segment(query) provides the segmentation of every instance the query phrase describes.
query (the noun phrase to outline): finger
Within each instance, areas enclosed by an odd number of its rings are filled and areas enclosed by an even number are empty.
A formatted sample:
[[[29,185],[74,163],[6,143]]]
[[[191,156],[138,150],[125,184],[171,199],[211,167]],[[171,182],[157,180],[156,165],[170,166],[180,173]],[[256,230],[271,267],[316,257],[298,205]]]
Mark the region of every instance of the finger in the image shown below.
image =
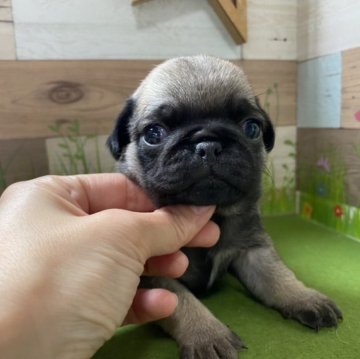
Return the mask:
[[[116,173],[108,173],[106,174],[98,174],[67,176],[49,176],[43,177],[37,180],[40,184],[48,186],[59,195],[76,205],[88,214],[99,212],[103,210],[116,208],[121,209],[126,209],[132,211],[144,212],[151,211],[156,208],[144,191],[122,174]]]
[[[122,174],[116,173],[118,174],[106,174],[84,175],[75,176],[77,180],[84,190],[86,198],[88,199],[88,213],[95,213],[106,209],[117,208],[126,209],[132,211],[150,211],[155,209],[154,205],[142,189],[135,184]]]
[[[218,225],[212,221],[209,221],[197,234],[186,246],[189,247],[211,247],[215,245],[218,241],[220,236],[220,230]]]
[[[141,239],[139,234],[138,237],[141,241],[140,245],[147,249],[147,258],[167,254],[174,253],[189,242],[193,238],[197,235],[210,219],[215,210],[215,206],[198,207],[178,205],[178,206],[164,207],[153,212],[144,214],[137,213],[138,221],[138,226],[137,230],[143,234]]]
[[[144,271],[143,275],[158,276],[163,276],[177,278],[181,276],[185,272],[187,268],[189,263],[188,259],[186,255],[180,251],[167,255],[149,258],[145,264]]]
[[[158,320],[169,316],[173,313],[176,308],[178,301],[176,294],[164,289],[138,289],[133,301],[132,305],[124,321],[123,325],[135,323],[143,323]]]

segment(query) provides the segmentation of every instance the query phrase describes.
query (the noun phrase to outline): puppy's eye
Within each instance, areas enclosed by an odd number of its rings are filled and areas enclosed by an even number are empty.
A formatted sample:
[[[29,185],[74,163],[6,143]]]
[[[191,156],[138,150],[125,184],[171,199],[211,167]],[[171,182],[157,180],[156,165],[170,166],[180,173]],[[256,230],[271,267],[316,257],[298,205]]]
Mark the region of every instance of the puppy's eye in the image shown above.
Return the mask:
[[[144,139],[147,144],[152,145],[157,145],[161,143],[163,139],[167,136],[167,132],[165,128],[159,125],[150,125],[145,129],[144,134]]]
[[[246,136],[251,139],[256,139],[260,137],[261,133],[261,128],[257,120],[251,119],[250,119],[246,121],[243,126],[243,130]]]

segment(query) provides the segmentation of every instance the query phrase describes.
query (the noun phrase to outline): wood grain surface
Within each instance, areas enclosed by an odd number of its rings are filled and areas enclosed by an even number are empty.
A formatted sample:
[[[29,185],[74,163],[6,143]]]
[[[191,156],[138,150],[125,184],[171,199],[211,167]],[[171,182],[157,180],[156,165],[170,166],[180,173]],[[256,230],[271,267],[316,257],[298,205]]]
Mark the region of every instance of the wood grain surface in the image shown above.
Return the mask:
[[[298,65],[298,126],[306,128],[341,128],[341,77],[342,69],[341,52],[302,62]]]
[[[55,135],[48,127],[55,122],[63,123],[75,120],[80,120],[81,134],[108,134],[113,125],[116,117],[126,99],[139,84],[146,75],[159,61],[123,60],[119,61],[0,61],[0,139],[51,137]],[[242,64],[256,93],[264,103],[267,89],[277,82],[280,100],[276,100],[275,95],[267,96],[270,103],[270,114],[278,119],[277,125],[295,125],[296,96],[295,92],[296,62],[272,61],[243,61],[236,64]]]
[[[242,59],[248,59],[297,60],[297,18],[298,0],[248,0],[247,13],[247,21],[248,31],[247,42],[242,45]]]
[[[0,0],[0,60],[10,60],[16,58],[15,41],[13,18],[11,4],[11,0]]]
[[[34,138],[32,139],[4,140],[0,140],[0,193],[9,184],[19,181],[27,180],[36,177],[48,174],[49,173],[48,162],[45,145],[45,138]]]
[[[360,46],[360,0],[354,0],[331,1],[327,0],[302,0],[298,2],[298,29],[297,34],[298,60],[304,60],[317,57]]]
[[[227,30],[210,5],[207,0],[158,0],[148,1],[136,6],[131,6],[131,0],[104,0],[98,1],[78,0],[74,1],[64,0],[51,1],[37,0],[13,0],[13,6],[15,17],[17,49],[19,59],[32,60],[93,59],[153,59],[205,53],[225,58],[234,59],[240,58],[241,52],[241,47],[235,44]]]
[[[360,128],[360,46],[359,48],[348,50],[343,52],[343,63],[342,86],[342,120],[341,125],[345,128]]]
[[[236,45],[224,25],[210,5],[208,0],[158,0],[148,1],[136,6],[131,6],[130,0],[115,1],[111,0],[93,1],[89,7],[89,0],[79,0],[75,2],[66,0],[51,1],[37,0],[13,0],[16,25],[17,50],[19,59],[31,60],[90,59],[126,59],[130,58],[145,59],[167,58],[175,56],[204,53],[231,59],[269,59],[296,60],[297,56],[296,36],[297,22],[297,0],[248,0],[248,42],[243,46]]]
[[[155,65],[155,61],[112,61],[78,62],[57,61],[11,62],[0,62],[0,139],[45,137],[54,135],[48,127],[55,122],[68,122],[76,119],[80,121],[82,134],[107,134],[114,122],[116,116],[125,100],[139,84],[144,75]]]
[[[296,92],[297,64],[295,61],[257,60],[243,60],[235,63],[239,64],[244,70],[249,80],[253,87],[255,94],[259,96],[262,105],[269,113],[274,123],[278,126],[289,126],[296,125]],[[267,101],[269,106],[264,106]]]
[[[247,41],[247,0],[238,1],[236,0],[210,0],[210,3],[213,7],[215,11],[223,22],[229,32],[237,44],[241,44]]]

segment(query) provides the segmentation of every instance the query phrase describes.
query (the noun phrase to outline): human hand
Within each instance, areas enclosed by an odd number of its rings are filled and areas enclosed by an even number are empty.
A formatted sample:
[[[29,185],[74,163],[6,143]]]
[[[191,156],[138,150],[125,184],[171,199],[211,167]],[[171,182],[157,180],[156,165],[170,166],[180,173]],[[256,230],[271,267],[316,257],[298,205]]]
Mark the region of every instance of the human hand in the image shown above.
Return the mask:
[[[102,174],[61,177],[45,177],[9,186],[0,199],[0,249],[2,254],[0,260],[0,290],[2,294],[0,318],[0,356],[5,358],[88,358],[112,335],[117,327],[125,322],[140,322],[157,319],[171,314],[176,306],[176,295],[163,289],[137,290],[140,275],[180,276],[187,267],[187,259],[178,249],[185,245],[200,246],[212,246],[219,236],[219,228],[209,220],[215,208],[199,208],[180,206],[157,209],[140,189],[120,174]]]

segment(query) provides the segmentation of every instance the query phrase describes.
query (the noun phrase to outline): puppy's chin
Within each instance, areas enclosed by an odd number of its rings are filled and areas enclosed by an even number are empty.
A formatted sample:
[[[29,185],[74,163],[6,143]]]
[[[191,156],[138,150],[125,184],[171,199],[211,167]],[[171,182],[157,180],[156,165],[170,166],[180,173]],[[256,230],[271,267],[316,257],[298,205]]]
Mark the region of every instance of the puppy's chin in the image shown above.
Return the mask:
[[[184,190],[177,192],[162,192],[155,194],[155,201],[161,206],[179,204],[188,204],[201,206],[204,205],[229,206],[239,202],[245,196],[242,192],[220,179],[213,177],[208,177],[208,178],[198,181]]]

